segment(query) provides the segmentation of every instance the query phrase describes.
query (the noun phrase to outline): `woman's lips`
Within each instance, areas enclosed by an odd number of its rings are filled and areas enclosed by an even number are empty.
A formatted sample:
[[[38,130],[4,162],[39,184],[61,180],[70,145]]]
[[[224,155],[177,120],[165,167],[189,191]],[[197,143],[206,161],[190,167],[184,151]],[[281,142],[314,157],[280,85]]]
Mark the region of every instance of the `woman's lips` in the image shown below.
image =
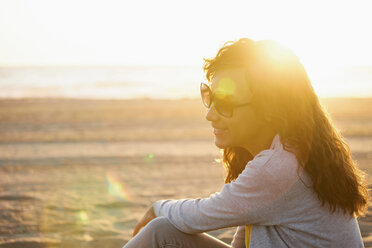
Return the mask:
[[[215,128],[214,127],[213,132],[215,135],[220,135],[224,134],[229,130],[227,129],[219,129]]]

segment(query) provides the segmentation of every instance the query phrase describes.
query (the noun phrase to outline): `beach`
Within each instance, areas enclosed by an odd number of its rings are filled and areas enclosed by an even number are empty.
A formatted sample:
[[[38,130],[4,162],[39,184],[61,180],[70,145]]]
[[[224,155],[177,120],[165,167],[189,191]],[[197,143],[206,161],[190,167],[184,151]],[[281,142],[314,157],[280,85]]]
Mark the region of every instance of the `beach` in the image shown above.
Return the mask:
[[[0,99],[0,247],[17,248],[56,247],[102,247],[106,248],[121,247],[130,239],[134,227],[149,206],[156,200],[206,197],[220,190],[223,186],[224,170],[219,160],[220,154],[213,142],[213,134],[210,125],[205,119],[205,109],[199,99],[158,100],[144,99],[120,100],[97,100],[38,98],[34,99]],[[334,98],[321,100],[349,145],[353,156],[362,170],[366,172],[368,184],[372,186],[372,98]],[[365,247],[372,247],[372,211],[358,219]],[[209,232],[226,242],[231,242],[235,227]]]

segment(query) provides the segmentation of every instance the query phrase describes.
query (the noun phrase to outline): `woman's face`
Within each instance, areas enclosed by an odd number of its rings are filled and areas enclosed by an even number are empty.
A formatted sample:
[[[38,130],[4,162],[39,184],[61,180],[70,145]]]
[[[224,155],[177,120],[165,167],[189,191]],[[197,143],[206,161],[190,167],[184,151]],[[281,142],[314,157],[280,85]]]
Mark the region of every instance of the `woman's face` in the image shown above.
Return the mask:
[[[224,117],[217,112],[214,104],[212,104],[206,115],[206,119],[211,122],[213,128],[213,132],[215,136],[215,145],[220,148],[235,147],[237,146],[246,148],[249,152],[251,147],[255,144],[267,127],[267,123],[263,121],[255,112],[252,105],[247,105],[235,108],[234,108],[232,117]],[[211,86],[212,94],[223,94],[227,96],[226,100],[232,101],[235,105],[239,105],[249,103],[252,97],[252,93],[249,88],[245,75],[245,70],[241,68],[235,69],[228,69],[217,71],[217,72],[211,81]]]

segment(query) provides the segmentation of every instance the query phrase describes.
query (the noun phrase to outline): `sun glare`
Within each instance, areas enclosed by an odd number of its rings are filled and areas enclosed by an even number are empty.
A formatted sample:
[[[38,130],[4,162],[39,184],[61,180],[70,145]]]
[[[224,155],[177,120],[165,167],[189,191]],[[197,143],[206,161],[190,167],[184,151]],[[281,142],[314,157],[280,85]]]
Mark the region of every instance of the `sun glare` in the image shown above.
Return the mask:
[[[268,52],[269,52],[268,55],[270,58],[270,60],[279,63],[284,63],[290,59],[291,55],[287,50],[287,49],[280,47],[275,46],[271,46]]]
[[[371,18],[366,8],[360,8],[357,1],[353,6],[340,2],[334,3],[314,1],[307,3],[299,1],[233,1],[229,4],[216,1],[175,1],[164,0],[156,2],[150,1],[74,1],[68,0],[61,2],[42,0],[0,1],[0,27],[2,39],[0,39],[0,64],[179,64],[200,64],[203,57],[212,56],[225,41],[246,37],[257,40],[264,39],[272,39],[283,43],[311,65],[322,56],[321,62],[326,62],[350,64],[372,62],[372,53],[370,46],[372,39],[365,31]],[[206,28],[204,24],[207,13],[211,13],[214,25]],[[338,54],[339,50],[344,54],[341,58]]]

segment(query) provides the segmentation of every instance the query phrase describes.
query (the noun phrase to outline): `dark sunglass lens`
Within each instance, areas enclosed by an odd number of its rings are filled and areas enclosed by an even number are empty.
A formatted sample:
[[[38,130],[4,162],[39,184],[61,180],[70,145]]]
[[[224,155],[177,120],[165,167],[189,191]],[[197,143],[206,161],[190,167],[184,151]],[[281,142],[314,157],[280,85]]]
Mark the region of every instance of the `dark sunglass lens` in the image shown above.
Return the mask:
[[[210,89],[207,85],[202,83],[200,87],[201,93],[201,97],[204,105],[209,108],[211,104],[211,93]]]
[[[231,104],[231,103],[228,102],[223,100],[217,100],[216,98],[215,107],[216,109],[219,114],[225,117],[231,117],[233,113],[233,108]]]

